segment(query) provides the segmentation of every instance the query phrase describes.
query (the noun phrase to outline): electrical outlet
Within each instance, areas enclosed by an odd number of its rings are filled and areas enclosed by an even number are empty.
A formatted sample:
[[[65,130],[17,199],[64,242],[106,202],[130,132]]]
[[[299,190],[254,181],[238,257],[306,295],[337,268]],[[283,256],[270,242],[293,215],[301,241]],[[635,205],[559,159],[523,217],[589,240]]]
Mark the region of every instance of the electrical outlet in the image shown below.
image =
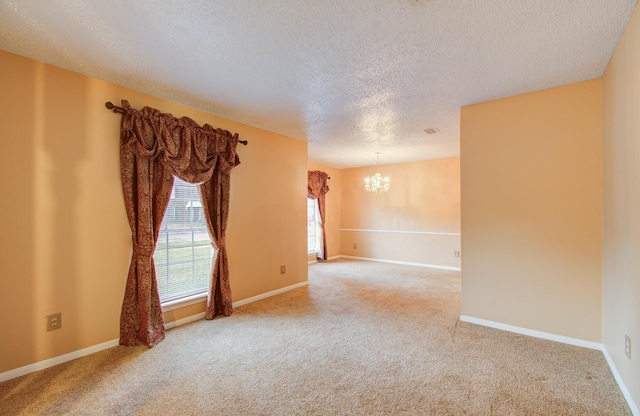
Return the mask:
[[[286,272],[286,266],[284,265],[282,265],[280,269],[280,273],[283,274],[287,273]]]
[[[628,358],[631,359],[631,340],[629,336],[627,335],[625,335],[625,353]]]
[[[460,256],[460,251],[454,251],[454,257],[459,258]]]
[[[60,329],[62,324],[61,319],[61,313],[55,313],[57,314],[48,315],[47,318],[47,331],[51,331],[53,330]]]
[[[353,243],[353,249],[357,249],[357,244],[355,243]]]

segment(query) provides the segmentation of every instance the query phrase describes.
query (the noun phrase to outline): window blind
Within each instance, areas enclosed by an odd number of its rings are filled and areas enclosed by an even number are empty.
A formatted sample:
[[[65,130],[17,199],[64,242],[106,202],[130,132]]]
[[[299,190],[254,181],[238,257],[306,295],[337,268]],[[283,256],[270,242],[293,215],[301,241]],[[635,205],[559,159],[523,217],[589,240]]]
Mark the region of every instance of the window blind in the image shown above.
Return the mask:
[[[211,272],[211,262],[214,253],[203,212],[198,186],[175,178],[173,190],[168,207],[162,222],[158,240],[154,254],[158,286],[161,302],[167,302],[207,291]]]

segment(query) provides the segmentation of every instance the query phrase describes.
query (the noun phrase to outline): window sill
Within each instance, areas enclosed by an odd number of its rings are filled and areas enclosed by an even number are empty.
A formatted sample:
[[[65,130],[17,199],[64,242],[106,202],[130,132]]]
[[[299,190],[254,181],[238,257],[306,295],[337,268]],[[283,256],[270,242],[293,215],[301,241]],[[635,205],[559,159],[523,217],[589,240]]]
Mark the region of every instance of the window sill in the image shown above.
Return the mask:
[[[177,309],[199,303],[207,299],[208,293],[206,292],[193,295],[183,298],[177,299],[170,301],[161,304],[162,311],[165,312]]]

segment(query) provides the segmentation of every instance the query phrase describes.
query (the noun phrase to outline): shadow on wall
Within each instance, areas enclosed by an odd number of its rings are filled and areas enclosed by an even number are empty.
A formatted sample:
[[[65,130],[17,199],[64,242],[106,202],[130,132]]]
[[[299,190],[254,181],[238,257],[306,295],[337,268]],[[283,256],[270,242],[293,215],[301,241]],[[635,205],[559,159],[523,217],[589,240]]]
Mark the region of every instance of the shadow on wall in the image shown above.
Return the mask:
[[[37,225],[34,236],[38,268],[36,272],[38,298],[43,309],[35,309],[44,316],[55,313],[62,312],[62,329],[45,333],[41,352],[47,355],[56,355],[66,352],[64,345],[78,345],[79,340],[80,292],[82,285],[79,269],[78,248],[80,231],[78,227],[79,172],[80,162],[86,157],[87,137],[86,90],[86,78],[72,77],[66,72],[38,64],[36,87],[35,124],[37,129],[35,137],[36,149],[43,149],[42,156],[37,155],[36,200],[34,217]],[[35,321],[35,332],[45,329]]]
[[[3,341],[0,345],[0,373],[13,368],[14,362],[27,362],[35,353],[35,334],[29,330],[36,319],[36,303],[32,297],[37,285],[34,279],[35,262],[34,253],[34,237],[36,233],[34,222],[35,213],[28,209],[35,206],[34,174],[35,170],[35,139],[36,127],[33,122],[33,110],[36,99],[36,95],[33,81],[36,76],[35,68],[22,61],[21,65],[11,67],[0,64],[0,83],[6,99],[0,100],[0,136],[4,145],[0,157],[0,168],[4,174],[0,187],[2,198],[2,214],[0,218],[0,249],[2,253],[2,262],[0,262],[0,312],[4,318],[0,320],[0,333],[3,337]],[[13,85],[23,85],[19,90],[10,88]]]

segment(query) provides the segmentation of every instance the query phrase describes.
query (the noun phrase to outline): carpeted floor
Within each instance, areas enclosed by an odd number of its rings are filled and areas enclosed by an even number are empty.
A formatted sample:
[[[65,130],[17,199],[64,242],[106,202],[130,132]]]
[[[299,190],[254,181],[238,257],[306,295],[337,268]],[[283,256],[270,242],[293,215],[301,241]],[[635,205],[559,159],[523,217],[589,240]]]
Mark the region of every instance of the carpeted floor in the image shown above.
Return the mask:
[[[458,321],[460,310],[460,273],[389,264],[340,260],[309,266],[309,286],[238,308],[231,317],[198,322],[168,331],[166,340],[151,350],[141,347],[118,347],[0,384],[0,415],[437,415],[631,415],[601,352],[504,332]]]

